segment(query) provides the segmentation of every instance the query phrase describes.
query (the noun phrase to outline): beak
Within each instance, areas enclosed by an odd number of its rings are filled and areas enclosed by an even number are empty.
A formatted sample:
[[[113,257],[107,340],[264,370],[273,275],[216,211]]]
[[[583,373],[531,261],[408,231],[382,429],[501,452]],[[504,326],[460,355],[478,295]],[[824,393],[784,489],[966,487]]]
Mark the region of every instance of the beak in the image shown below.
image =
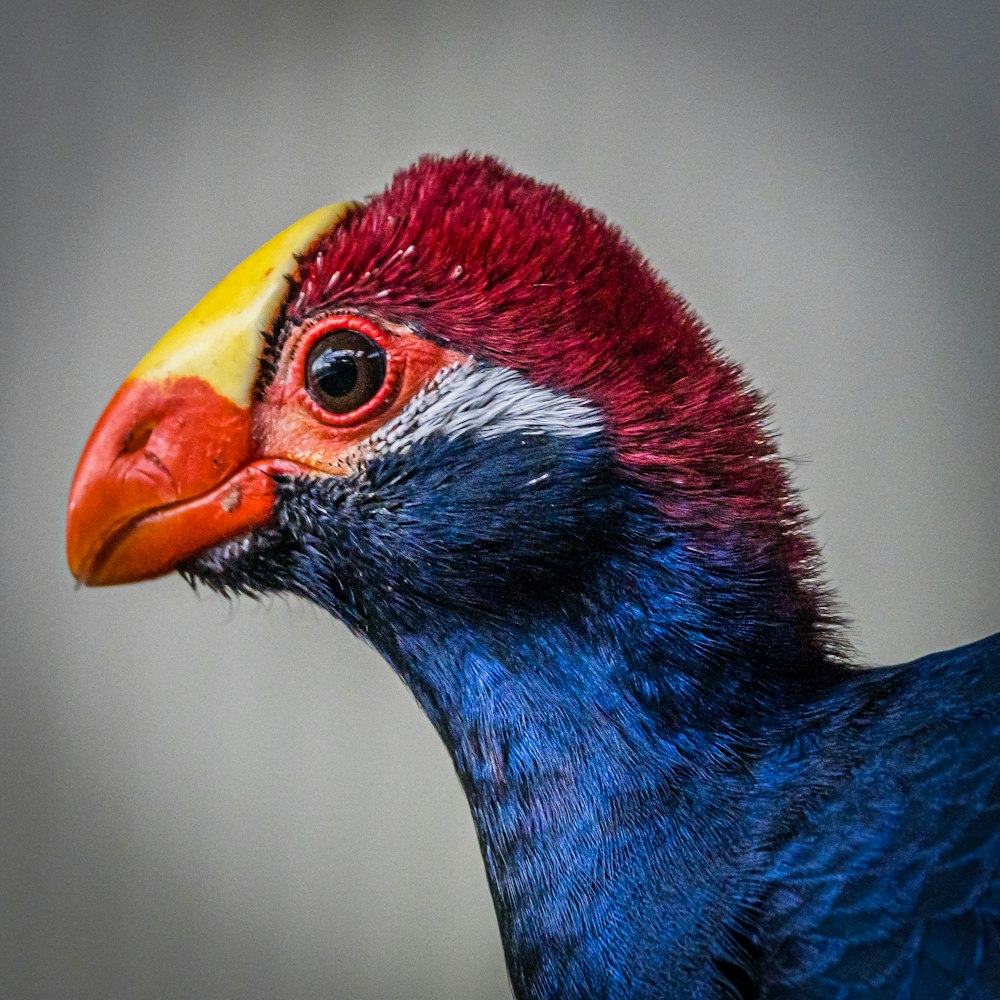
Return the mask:
[[[338,224],[354,205],[342,202],[313,212],[271,240],[242,263],[166,334],[123,383],[100,418],[84,450],[70,490],[67,526],[67,553],[70,570],[81,584],[100,585],[137,581],[165,574],[206,548],[241,535],[267,522],[274,503],[274,475],[292,464],[256,454],[251,415],[252,391],[258,372],[263,330],[268,329],[288,289],[285,275],[294,271],[297,258],[321,235]]]

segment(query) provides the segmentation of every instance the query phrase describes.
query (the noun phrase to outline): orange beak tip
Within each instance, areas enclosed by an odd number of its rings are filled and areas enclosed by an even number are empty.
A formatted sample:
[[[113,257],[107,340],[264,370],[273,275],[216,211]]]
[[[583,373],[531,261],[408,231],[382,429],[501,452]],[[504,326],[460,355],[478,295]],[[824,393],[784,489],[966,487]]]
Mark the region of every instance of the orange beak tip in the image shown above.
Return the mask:
[[[261,525],[271,516],[275,486],[266,461],[254,461],[249,409],[241,409],[202,380],[191,376],[164,382],[128,379],[105,410],[84,450],[70,492],[67,523],[67,557],[71,571],[81,585],[97,586],[137,581],[163,575],[205,549]]]

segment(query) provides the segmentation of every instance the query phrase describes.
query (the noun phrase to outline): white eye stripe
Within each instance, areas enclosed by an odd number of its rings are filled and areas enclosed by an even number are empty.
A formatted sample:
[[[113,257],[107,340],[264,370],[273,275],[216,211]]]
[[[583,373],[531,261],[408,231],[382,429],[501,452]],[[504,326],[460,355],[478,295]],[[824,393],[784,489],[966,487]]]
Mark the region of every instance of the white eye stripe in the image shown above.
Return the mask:
[[[398,416],[374,433],[367,441],[365,450],[376,453],[385,449],[404,450],[436,433],[441,433],[452,439],[473,434],[488,438],[510,433],[555,435],[566,437],[582,437],[600,433],[603,427],[599,411],[591,404],[536,385],[509,368],[468,362],[454,364],[443,369],[412,399]]]

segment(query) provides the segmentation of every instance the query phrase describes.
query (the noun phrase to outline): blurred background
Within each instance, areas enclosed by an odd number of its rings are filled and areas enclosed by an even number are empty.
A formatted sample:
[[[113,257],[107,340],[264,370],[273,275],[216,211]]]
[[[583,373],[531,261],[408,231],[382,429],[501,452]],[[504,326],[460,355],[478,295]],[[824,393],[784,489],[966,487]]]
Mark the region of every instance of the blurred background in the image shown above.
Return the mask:
[[[236,602],[192,594],[178,577],[120,589],[75,591],[62,557],[64,504],[75,461],[102,407],[143,352],[239,259],[312,207],[372,192],[423,151],[483,150],[568,189],[621,224],[771,396],[785,452],[803,460],[797,474],[862,659],[887,663],[962,643],[1000,629],[1000,334],[1000,10],[995,3],[473,3],[111,4],[44,1],[6,5],[2,18],[2,211],[0,608],[0,996],[21,1000],[75,998],[503,998],[509,995],[492,908],[464,798],[437,737],[392,672],[340,625],[297,601]]]

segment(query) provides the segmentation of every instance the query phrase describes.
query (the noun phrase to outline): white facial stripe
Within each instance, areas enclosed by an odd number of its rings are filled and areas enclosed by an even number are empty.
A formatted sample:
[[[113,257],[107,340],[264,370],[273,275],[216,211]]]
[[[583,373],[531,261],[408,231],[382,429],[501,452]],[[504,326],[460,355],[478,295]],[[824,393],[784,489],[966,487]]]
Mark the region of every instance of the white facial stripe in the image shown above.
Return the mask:
[[[582,437],[599,433],[603,426],[598,410],[591,404],[533,384],[511,369],[468,362],[456,364],[443,369],[413,398],[396,418],[374,433],[368,440],[366,449],[376,453],[385,449],[404,450],[436,433],[442,433],[451,439],[473,434],[488,438],[510,433]]]

